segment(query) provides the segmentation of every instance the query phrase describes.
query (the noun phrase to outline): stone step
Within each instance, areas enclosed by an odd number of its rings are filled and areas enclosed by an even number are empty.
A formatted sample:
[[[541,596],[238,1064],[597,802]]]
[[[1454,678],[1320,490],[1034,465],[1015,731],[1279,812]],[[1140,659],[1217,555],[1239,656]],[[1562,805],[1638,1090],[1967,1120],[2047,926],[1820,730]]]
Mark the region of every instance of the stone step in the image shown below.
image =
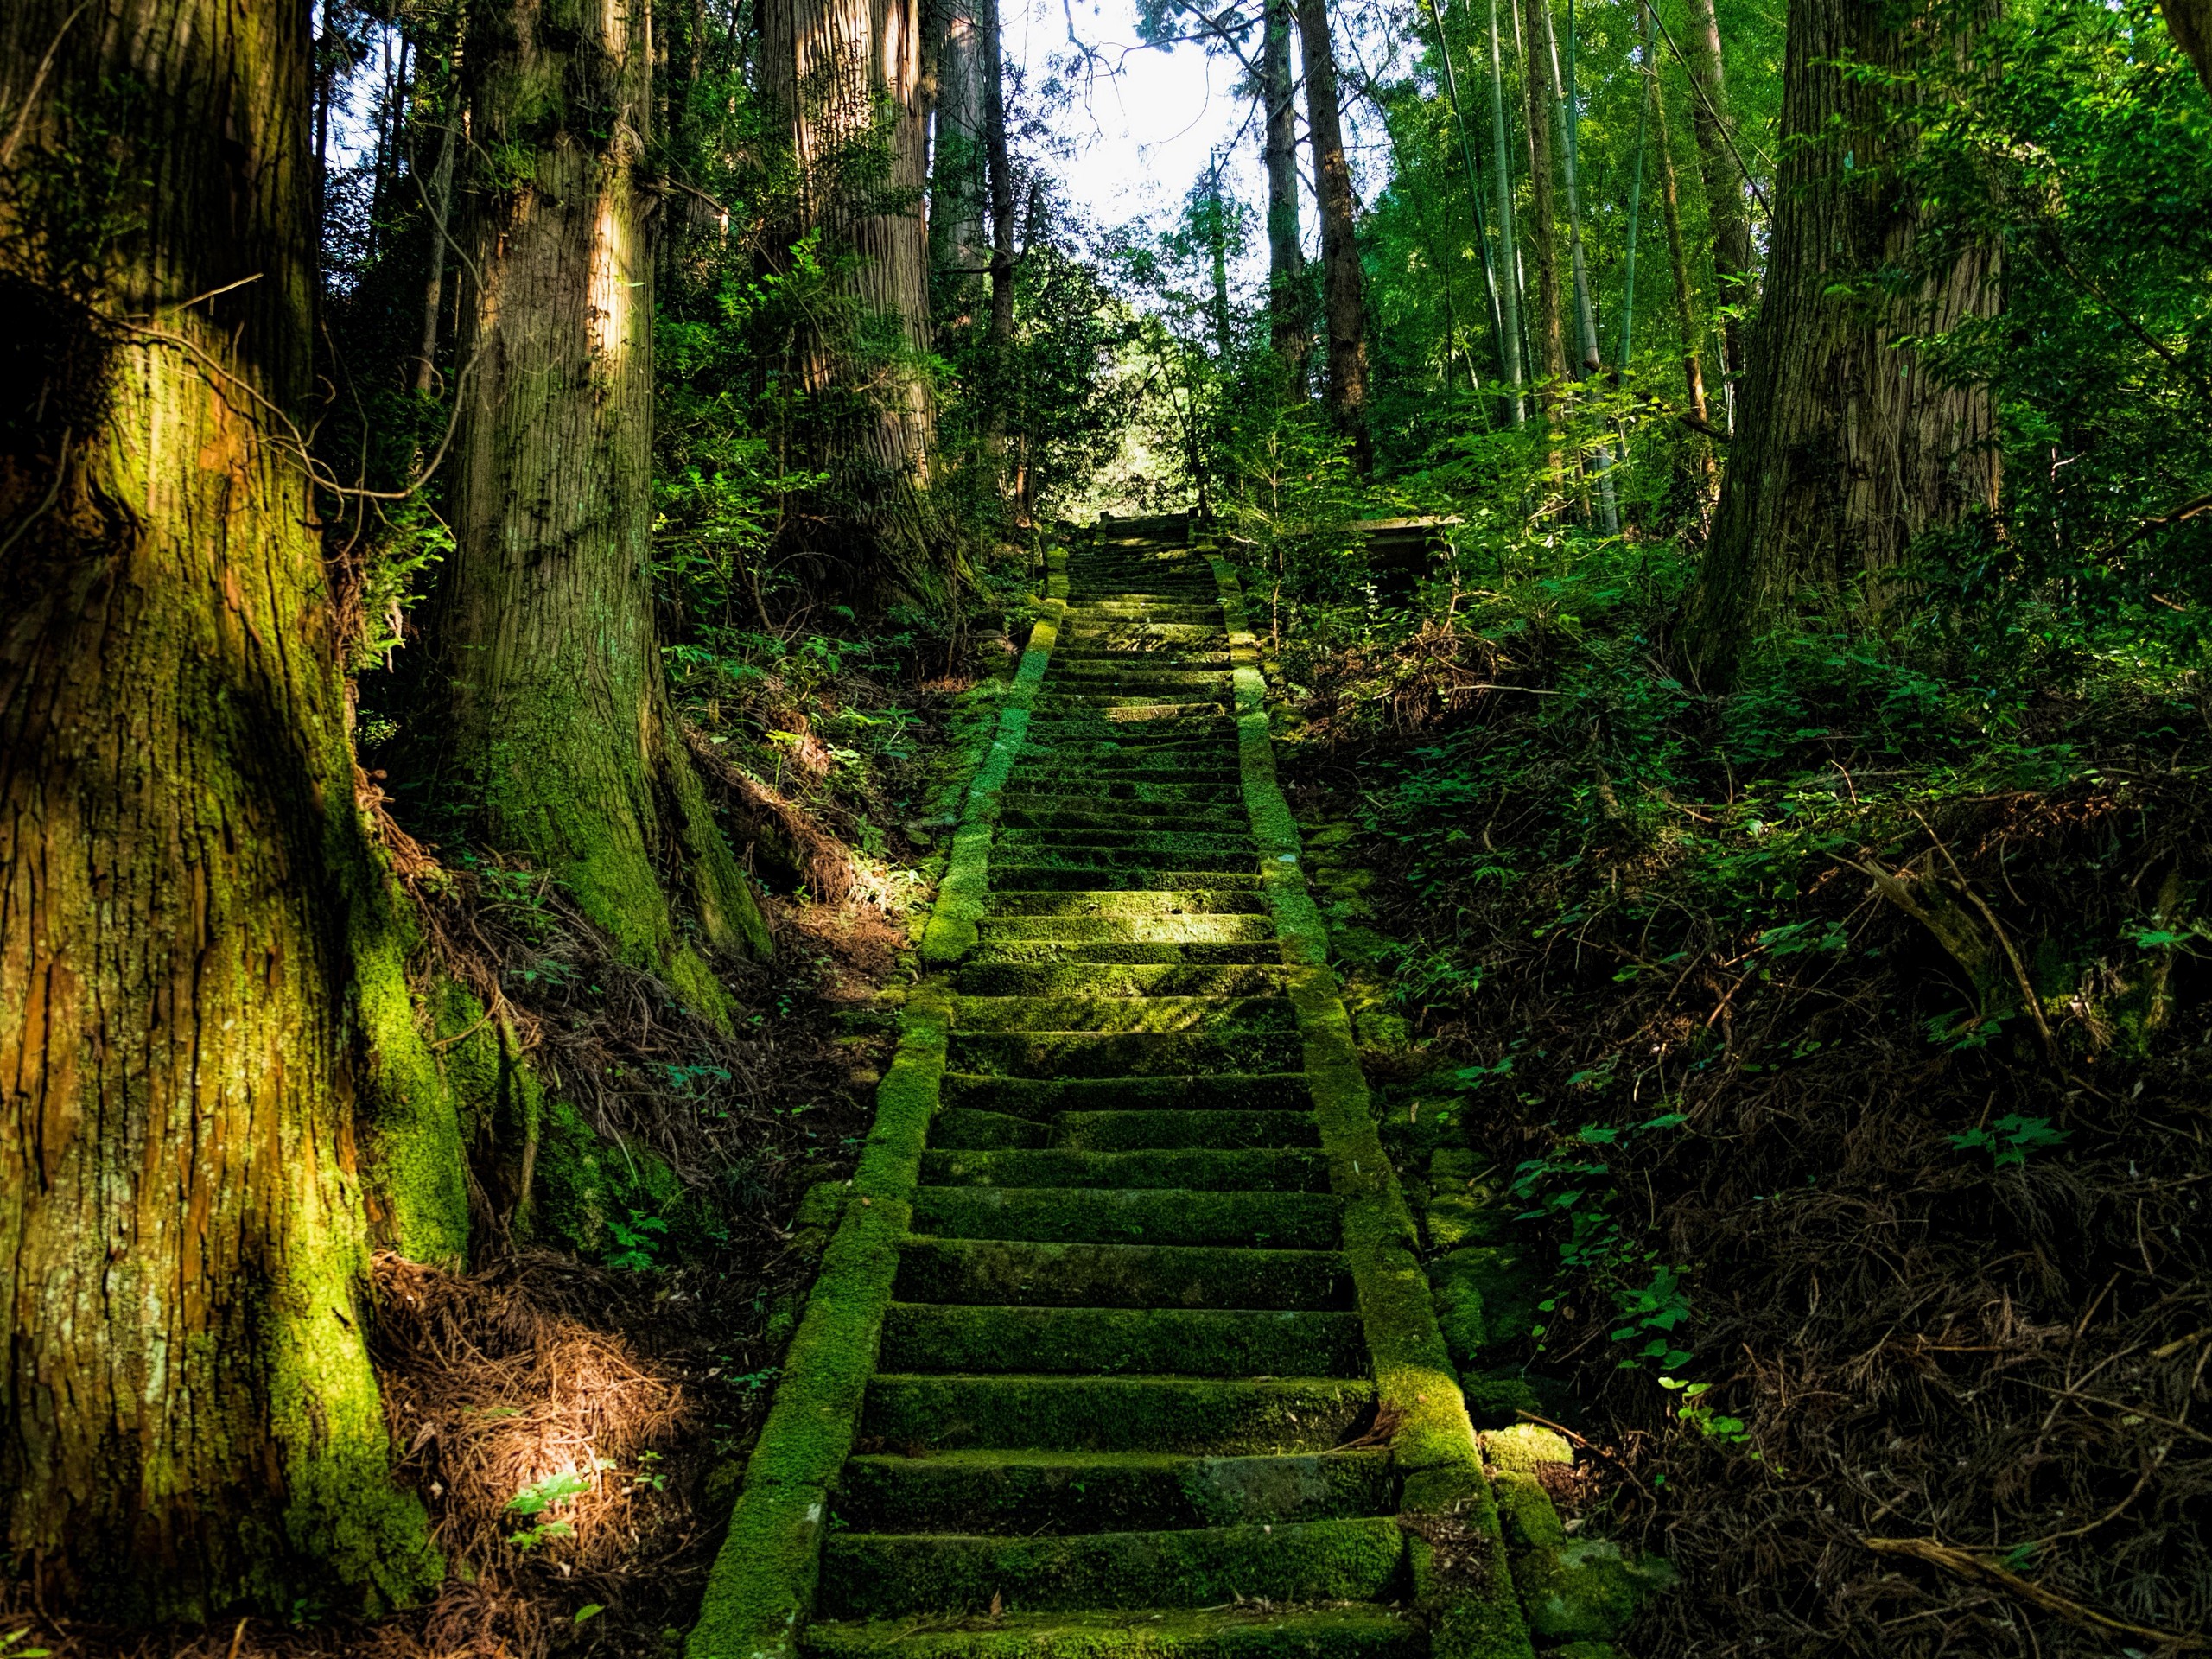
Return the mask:
[[[952,1004],[955,1030],[962,1033],[1054,1032],[1187,1032],[1209,1027],[1234,1027],[1239,1031],[1295,1031],[1295,1007],[1281,995],[1242,997],[1164,996],[1123,998],[1066,996],[956,997]]]
[[[1198,888],[1168,891],[1145,889],[1063,889],[993,891],[986,899],[986,916],[1139,917],[1210,914],[1256,915],[1267,912],[1266,898],[1255,890],[1240,887],[1218,890]]]
[[[1402,1571],[1403,1539],[1394,1518],[1372,1518],[1031,1539],[938,1534],[832,1534],[823,1547],[823,1611],[833,1618],[880,1617],[923,1610],[988,1611],[995,1597],[1016,1611],[1042,1611],[1118,1607],[1205,1608],[1242,1600],[1296,1603],[1378,1599],[1395,1589]]]
[[[968,1108],[1048,1121],[1069,1111],[1090,1112],[1122,1109],[1310,1111],[1313,1096],[1303,1072],[1225,1073],[1090,1078],[1033,1079],[948,1071],[941,1079],[940,1101],[948,1108]]]
[[[947,1066],[958,1070],[1013,1077],[1053,1079],[1180,1075],[1212,1071],[1262,1071],[1293,1069],[1302,1058],[1301,1041],[1294,1032],[1235,1033],[1130,1032],[1105,1033],[1080,1032],[963,1033],[955,1030],[947,1046]]]
[[[1143,1242],[1174,1244],[1247,1244],[1308,1249],[1335,1249],[1340,1237],[1340,1205],[1330,1193],[1296,1192],[1203,1192],[1180,1188],[1118,1189],[924,1186],[916,1191],[912,1225],[916,1232],[1045,1242]]]
[[[1103,1152],[1051,1148],[970,1151],[930,1149],[924,1153],[920,1180],[929,1185],[1037,1188],[1167,1189],[1225,1191],[1269,1190],[1321,1193],[1330,1191],[1328,1164],[1319,1151],[1301,1148],[1245,1150],[1174,1149]]]
[[[908,1374],[878,1371],[867,1386],[860,1433],[885,1449],[907,1453],[1002,1447],[1039,1451],[1151,1452],[1229,1455],[1273,1454],[1329,1451],[1357,1437],[1374,1413],[1374,1385],[1365,1379],[1289,1376],[1237,1379],[1202,1379],[1172,1376],[1061,1376],[1044,1375]]]
[[[931,1236],[911,1237],[902,1243],[894,1294],[905,1301],[1007,1304],[1059,1307],[1282,1309],[1340,1310],[1351,1306],[1351,1287],[1346,1262],[1336,1252],[1206,1246],[981,1240]]]
[[[950,1107],[941,1109],[931,1128],[931,1144],[942,1149],[984,1150],[1055,1147],[1106,1151],[1194,1148],[1236,1149],[1319,1145],[1319,1134],[1310,1113],[1299,1111],[1254,1111],[1229,1109],[1173,1109],[1062,1113],[1049,1121],[973,1108]]]
[[[990,935],[987,931],[982,942],[964,957],[965,966],[1026,965],[1189,965],[1281,964],[1281,945],[1269,932],[1235,940],[1141,940],[1094,936],[1072,939],[1042,936]]]
[[[1021,1614],[918,1621],[912,1618],[868,1621],[819,1621],[806,1628],[800,1649],[811,1659],[1424,1659],[1430,1650],[1426,1630],[1411,1615],[1381,1605],[1347,1604],[1336,1606],[1292,1610],[1236,1605],[1172,1613],[1114,1611]]]
[[[1357,1313],[1343,1311],[976,1305],[898,1301],[887,1310],[877,1363],[893,1371],[1014,1372],[1074,1374],[1172,1374],[1205,1376],[1256,1375],[1360,1376],[1366,1365],[1363,1331]]]
[[[1259,891],[1256,854],[1245,854],[1241,869],[1226,855],[1205,859],[1197,868],[1159,868],[1166,855],[1139,853],[1117,861],[1045,861],[1046,849],[1011,849],[1003,861],[995,861],[993,873],[1012,887],[1036,891]],[[1044,925],[1034,932],[1074,938],[1105,937],[1157,939],[1214,937],[1161,930],[1198,921],[1267,920],[1264,917],[1182,915],[1110,917],[1102,912],[1096,915],[1054,918],[1027,917],[983,918],[995,927],[1011,928],[1027,922]],[[1127,933],[1098,933],[1091,925],[1105,923],[1135,930]]]
[[[970,963],[956,969],[950,979],[956,993],[982,996],[1071,995],[1097,996],[1244,996],[1269,995],[1288,985],[1291,969],[1263,965],[1206,967],[1174,964],[1053,963]],[[1255,895],[1209,893],[1209,908],[1198,913],[1261,913],[1214,909],[1234,903],[1259,902]],[[1081,899],[1081,893],[1040,895],[1054,899]]]
[[[1166,1454],[965,1452],[915,1459],[886,1452],[864,1454],[849,1461],[834,1507],[837,1519],[854,1530],[1036,1535],[1271,1523],[1390,1513],[1394,1506],[1393,1471],[1387,1449],[1361,1449],[1288,1456],[1201,1459]]]

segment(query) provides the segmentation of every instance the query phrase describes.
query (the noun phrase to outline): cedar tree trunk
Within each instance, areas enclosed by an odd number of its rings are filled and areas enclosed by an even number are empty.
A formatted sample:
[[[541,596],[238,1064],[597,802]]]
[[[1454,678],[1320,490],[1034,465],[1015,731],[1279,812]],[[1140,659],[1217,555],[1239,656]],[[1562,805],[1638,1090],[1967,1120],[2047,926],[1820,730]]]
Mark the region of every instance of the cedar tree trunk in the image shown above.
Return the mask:
[[[1534,242],[1537,275],[1535,315],[1531,321],[1540,383],[1539,400],[1552,435],[1551,472],[1554,489],[1560,486],[1563,473],[1561,399],[1567,365],[1561,317],[1561,289],[1558,264],[1552,131],[1559,99],[1549,67],[1548,0],[1523,0],[1523,67],[1529,163],[1531,238]]]
[[[668,705],[649,592],[652,270],[638,172],[646,145],[651,55],[643,4],[594,0],[562,19],[544,0],[512,0],[474,13],[464,63],[471,100],[471,148],[479,157],[466,236],[474,274],[458,343],[462,412],[452,486],[456,540],[429,634],[450,690],[444,734],[491,843],[555,873],[626,960],[664,976],[694,1008],[719,1014],[727,996],[680,926],[661,872],[678,872],[709,950],[767,956],[766,931],[699,785]]]
[[[943,284],[939,291],[963,296],[954,327],[966,327],[970,318],[976,276],[988,269],[992,253],[983,225],[988,193],[986,161],[983,30],[976,12],[978,0],[930,0],[938,83],[928,231],[932,276]]]
[[[1291,54],[1292,0],[1267,0],[1263,18],[1260,89],[1264,104],[1264,160],[1268,189],[1267,229],[1269,248],[1271,340],[1301,396],[1305,386],[1309,328],[1305,316],[1296,171],[1296,137]]]
[[[1742,172],[1723,124],[1729,118],[1719,30],[1713,0],[1688,0],[1685,54],[1692,84],[1690,107],[1707,201],[1719,303],[1732,310],[1723,317],[1724,375],[1731,381],[1740,380],[1745,366],[1742,319],[1733,313],[1749,307],[1752,299],[1752,240]],[[1861,8],[1872,15],[1882,8],[1870,2]]]
[[[183,0],[16,0],[0,11],[0,81],[14,96],[0,163],[0,376],[12,390],[0,410],[0,1552],[57,1607],[73,1602],[103,1618],[213,1616],[238,1605],[283,1610],[302,1596],[359,1611],[412,1599],[442,1576],[419,1503],[391,1486],[385,1424],[366,1352],[368,1242],[352,1119],[348,983],[379,873],[356,802],[340,645],[297,431],[307,417],[315,251],[308,9]]]
[[[1937,382],[1919,352],[1898,346],[1900,336],[1939,333],[1998,309],[1999,289],[1994,251],[1974,246],[1933,270],[1916,246],[1916,201],[1896,168],[1913,139],[1909,124],[1893,120],[1880,86],[1838,65],[1860,63],[1892,76],[1910,77],[1931,53],[1965,50],[1948,9],[1868,7],[1851,0],[1793,0],[1789,10],[1776,225],[1738,436],[1732,449],[1697,598],[1694,641],[1702,664],[1724,678],[1745,642],[1805,608],[1834,610],[1853,595],[1862,611],[1877,612],[1896,591],[1913,537],[1996,501],[1999,479],[1987,391]]]
[[[1371,446],[1367,424],[1368,373],[1364,280],[1354,233],[1355,202],[1342,133],[1327,0],[1297,0],[1307,93],[1309,128],[1323,233],[1323,302],[1326,333],[1327,404],[1339,432],[1351,442],[1354,462],[1363,474],[1371,465]]]

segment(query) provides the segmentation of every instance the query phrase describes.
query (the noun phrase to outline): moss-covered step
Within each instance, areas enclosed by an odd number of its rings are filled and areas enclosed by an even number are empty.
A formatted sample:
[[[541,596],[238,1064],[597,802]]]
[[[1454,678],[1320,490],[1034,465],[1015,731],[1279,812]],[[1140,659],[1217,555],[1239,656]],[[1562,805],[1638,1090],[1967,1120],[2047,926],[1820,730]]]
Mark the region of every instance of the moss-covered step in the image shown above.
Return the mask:
[[[1139,1242],[1173,1244],[1246,1244],[1298,1249],[1333,1249],[1341,1230],[1341,1209],[1336,1196],[1325,1192],[1246,1191],[1217,1192],[1181,1188],[1117,1189],[924,1186],[915,1195],[912,1225],[917,1233],[939,1233],[955,1236],[1072,1242]]]
[[[948,1105],[1049,1120],[1062,1112],[1137,1109],[1302,1111],[1311,1107],[1310,1083],[1302,1072],[1241,1073],[1130,1077],[1036,1079],[952,1071],[944,1075],[940,1098]]]
[[[823,1621],[809,1627],[802,1641],[809,1659],[1419,1659],[1429,1651],[1426,1632],[1418,1618],[1397,1610],[1367,1604],[1294,1610],[1235,1606],[1170,1613],[1120,1611],[916,1620],[911,1618],[872,1621]]]
[[[1330,1378],[1200,1379],[1179,1376],[1070,1377],[1039,1375],[909,1374],[879,1372],[868,1383],[861,1433],[879,1448],[908,1453],[989,1447],[1058,1451],[1188,1452],[1222,1455],[1328,1451],[1355,1439],[1372,1414],[1375,1387],[1369,1380]]]
[[[1018,1539],[983,1535],[835,1534],[825,1547],[823,1611],[831,1617],[877,1616],[921,1610],[982,1611],[996,1598],[1017,1611],[1093,1610],[1104,1606],[1197,1609],[1244,1599],[1295,1603],[1379,1599],[1395,1589],[1402,1571],[1403,1536],[1389,1516],[1301,1522]]]
[[[1395,1510],[1395,1470],[1387,1447],[1364,1447],[1322,1453],[1218,1458],[1160,1454],[972,1451],[923,1458],[872,1452],[849,1461],[836,1500],[836,1515],[847,1527],[861,1531],[1046,1534],[1257,1524],[1391,1514]]]
[[[1357,1376],[1365,1368],[1364,1338],[1356,1313],[1347,1311],[1020,1306],[894,1302],[887,1314],[878,1364],[891,1370],[1154,1375],[1170,1372],[1208,1377],[1252,1375]]]
[[[1107,889],[997,890],[989,894],[983,910],[984,916],[1140,917],[1191,914],[1266,914],[1267,900],[1256,889],[1204,887],[1169,891]]]
[[[965,964],[951,975],[952,989],[958,995],[988,996],[1072,995],[1103,996],[1249,996],[1271,995],[1284,987],[1287,970],[1278,965],[1259,964],[1219,967],[1170,964],[1014,963]],[[1249,895],[1208,893],[1206,913],[1220,913],[1211,906],[1245,902]]]
[[[1243,1031],[1288,1031],[1295,1029],[1295,1009],[1287,997],[1278,995],[1234,998],[1190,996],[1099,997],[1033,995],[1002,997],[960,996],[952,1001],[955,1029],[965,1032],[1012,1032],[1040,1031],[1084,1032],[1138,1031],[1175,1032],[1226,1027]]]
[[[1351,1306],[1351,1287],[1344,1257],[1332,1250],[963,1239],[931,1236],[909,1237],[903,1245],[893,1294],[906,1301],[1015,1304],[1042,1307],[1195,1308],[1341,1310]]]
[[[1224,1033],[1134,1032],[1102,1033],[1084,1032],[969,1033],[954,1031],[948,1051],[948,1064],[963,1071],[1041,1078],[1173,1075],[1215,1071],[1243,1071],[1287,1070],[1300,1056],[1296,1033],[1260,1032]]]
[[[1045,936],[989,936],[987,932],[963,959],[963,967],[1007,964],[1034,965],[1281,965],[1284,958],[1279,940],[1267,935],[1240,940],[1139,940],[1096,937],[1073,939]]]
[[[1322,1192],[1331,1186],[1326,1160],[1317,1151],[1300,1149],[1093,1152],[1061,1148],[1029,1150],[925,1150],[920,1170],[925,1185],[1139,1189],[1185,1188],[1202,1191],[1276,1190]]]
[[[1168,945],[1262,944],[1278,946],[1271,959],[1282,960],[1271,918],[1266,915],[1191,913],[1129,917],[1101,913],[1074,916],[982,916],[977,923],[981,943],[987,946],[1000,941],[1050,941],[1061,944],[1107,941]],[[1220,891],[1215,881],[1194,879],[1194,890]],[[1139,957],[1106,960],[1176,960]]]
[[[1077,793],[1052,779],[1038,779],[1044,787],[1027,788],[1009,786],[1001,795],[1004,810],[1077,811],[1086,813],[1143,813],[1154,810],[1171,811],[1211,807],[1234,811],[1242,810],[1238,787],[1233,781],[1207,782],[1172,778],[1154,780],[1115,780]]]
[[[1133,827],[1116,822],[1111,814],[1101,813],[1095,821],[1071,830],[1002,827],[995,841],[995,856],[1003,858],[1006,849],[1030,848],[1140,850],[1154,854],[1172,855],[1171,864],[1198,852],[1231,854],[1249,861],[1255,845],[1248,826],[1229,832]]]
[[[1258,891],[1262,879],[1252,867],[1256,861],[1249,852],[1238,858],[1205,859],[1200,868],[1157,868],[1162,855],[1139,855],[1125,862],[1077,862],[1063,858],[1055,862],[1008,864],[996,871],[1007,886],[1040,891],[1134,891],[1149,888],[1166,892],[1227,890],[1239,887]],[[1052,854],[1027,849],[1008,854],[1008,858],[1058,857]]]
[[[1095,800],[1040,810],[1009,804],[1002,807],[1000,823],[1006,829],[1053,830],[1083,829],[1107,821],[1128,828],[1147,828],[1158,830],[1224,834],[1243,833],[1246,827],[1240,811],[1232,804],[1217,802],[1208,804],[1185,801],[1167,803],[1122,803],[1105,804]]]
[[[1254,1111],[1217,1109],[1196,1110],[1164,1109],[1066,1113],[1051,1123],[1046,1146],[1097,1151],[1199,1148],[1224,1149],[1319,1147],[1319,1134],[1310,1111]]]

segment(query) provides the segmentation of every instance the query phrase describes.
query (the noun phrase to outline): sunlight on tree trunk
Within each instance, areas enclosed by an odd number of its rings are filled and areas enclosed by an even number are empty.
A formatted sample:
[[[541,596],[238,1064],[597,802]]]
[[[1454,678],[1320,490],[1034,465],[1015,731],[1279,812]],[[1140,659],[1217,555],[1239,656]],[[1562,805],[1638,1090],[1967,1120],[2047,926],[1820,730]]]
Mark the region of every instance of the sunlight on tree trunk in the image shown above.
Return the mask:
[[[1298,12],[1307,92],[1309,130],[1322,225],[1324,314],[1326,333],[1327,403],[1339,433],[1350,441],[1356,466],[1363,473],[1371,466],[1372,450],[1367,423],[1368,359],[1364,276],[1354,234],[1356,207],[1343,137],[1327,0],[1299,0]]]
[[[3,348],[10,386],[36,392],[0,413],[0,1081],[10,1105],[0,1138],[1,1548],[51,1606],[76,1600],[107,1620],[289,1606],[296,1597],[371,1612],[433,1588],[443,1573],[419,1503],[391,1485],[385,1422],[366,1353],[368,1242],[353,1133],[348,959],[382,875],[356,805],[340,643],[304,463],[315,272],[307,10],[183,0],[21,0],[0,15],[0,85],[37,99],[10,106],[0,197],[0,287],[14,339]],[[83,158],[113,154],[126,164],[104,179]]]
[[[1264,159],[1268,191],[1267,222],[1269,251],[1270,332],[1273,346],[1287,368],[1294,391],[1305,394],[1310,330],[1306,315],[1300,235],[1296,165],[1296,126],[1291,54],[1293,0],[1267,0],[1263,22],[1261,93],[1263,102]]]
[[[1554,499],[1564,488],[1562,391],[1567,370],[1561,320],[1562,298],[1558,264],[1552,135],[1559,97],[1549,68],[1548,0],[1523,0],[1524,22],[1522,47],[1530,192],[1530,233],[1535,247],[1538,283],[1532,330],[1536,348],[1539,402],[1551,434],[1552,448],[1548,467]]]
[[[1719,303],[1723,307],[1723,372],[1729,383],[1740,383],[1745,371],[1744,327],[1740,315],[1752,302],[1753,249],[1750,219],[1745,206],[1745,182],[1725,124],[1730,121],[1720,35],[1713,0],[1687,0],[1688,13],[1683,47],[1692,85],[1690,108],[1707,202]]]
[[[1841,66],[1863,63],[1905,85],[1932,54],[1964,54],[1969,29],[1953,10],[1883,11],[1840,0],[1795,0],[1789,19],[1777,220],[1739,435],[1732,450],[1695,606],[1696,645],[1702,664],[1724,677],[1745,643],[1801,612],[1853,606],[1877,613],[1897,593],[1912,537],[1997,501],[1998,461],[1987,388],[1946,385],[1933,377],[1924,355],[1900,342],[1997,312],[2000,292],[1994,250],[1974,245],[1899,289],[1891,279],[1925,257],[1915,194],[1896,171],[1912,143],[1912,127],[1890,110],[1882,82]]]
[[[702,792],[668,707],[649,590],[652,271],[639,181],[650,106],[650,49],[641,12],[596,0],[580,31],[560,27],[538,0],[519,0],[507,13],[479,14],[467,54],[472,141],[485,162],[467,244],[474,276],[459,344],[463,413],[452,491],[456,537],[431,632],[448,684],[451,761],[472,787],[481,832],[496,847],[555,873],[626,960],[666,977],[691,1007],[719,1016],[728,997],[679,924],[659,872],[678,870],[709,951],[766,957],[767,933]]]

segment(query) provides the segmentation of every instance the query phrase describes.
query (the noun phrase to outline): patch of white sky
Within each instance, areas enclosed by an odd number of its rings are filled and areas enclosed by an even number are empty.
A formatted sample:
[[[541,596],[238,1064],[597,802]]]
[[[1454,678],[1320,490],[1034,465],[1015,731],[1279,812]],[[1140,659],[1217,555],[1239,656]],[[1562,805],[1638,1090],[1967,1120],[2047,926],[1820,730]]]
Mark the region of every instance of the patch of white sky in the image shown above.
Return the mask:
[[[1001,0],[1006,51],[1029,89],[1030,112],[1052,133],[1052,153],[1040,158],[1079,217],[1099,230],[1141,223],[1157,232],[1172,227],[1197,181],[1218,166],[1224,191],[1245,207],[1249,236],[1231,270],[1234,283],[1248,300],[1265,288],[1268,272],[1262,118],[1244,62],[1226,48],[1191,39],[1154,48],[1141,41],[1138,0]],[[1340,93],[1356,193],[1364,207],[1389,181],[1389,144],[1382,122],[1363,86],[1405,75],[1410,66],[1402,42],[1412,19],[1364,3],[1335,10],[1336,53],[1342,64]],[[1318,257],[1319,238],[1302,78],[1292,102],[1298,119],[1300,238],[1308,257]],[[1244,54],[1256,63],[1261,41],[1256,26],[1237,39]],[[1293,29],[1293,72],[1299,76],[1301,56]]]

